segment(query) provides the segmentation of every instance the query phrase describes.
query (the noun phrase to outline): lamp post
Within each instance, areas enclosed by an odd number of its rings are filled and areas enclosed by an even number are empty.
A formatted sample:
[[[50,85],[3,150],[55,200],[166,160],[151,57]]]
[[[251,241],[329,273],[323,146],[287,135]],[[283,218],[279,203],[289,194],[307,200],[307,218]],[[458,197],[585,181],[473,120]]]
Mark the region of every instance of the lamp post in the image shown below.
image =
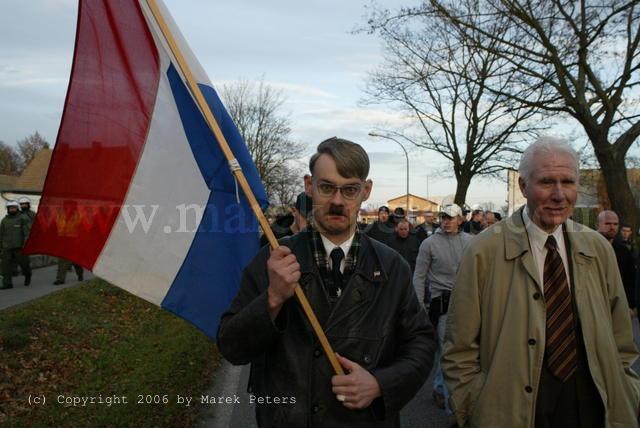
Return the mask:
[[[404,146],[399,141],[392,137],[378,134],[372,131],[368,135],[372,137],[376,137],[388,139],[393,141],[401,147],[404,152],[406,159],[406,215],[408,219],[409,213],[409,161],[408,154]]]

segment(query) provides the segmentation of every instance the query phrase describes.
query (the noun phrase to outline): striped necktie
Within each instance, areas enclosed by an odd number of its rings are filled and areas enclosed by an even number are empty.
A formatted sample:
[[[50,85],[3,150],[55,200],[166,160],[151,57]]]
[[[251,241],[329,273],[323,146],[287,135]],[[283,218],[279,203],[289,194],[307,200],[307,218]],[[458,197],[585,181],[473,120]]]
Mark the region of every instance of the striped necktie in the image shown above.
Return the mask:
[[[546,304],[546,347],[545,352],[548,369],[564,383],[575,371],[577,366],[576,345],[576,335],[574,325],[574,318],[571,294],[568,285],[567,277],[561,257],[557,249],[557,242],[553,236],[549,236],[545,244],[548,251],[545,259],[544,270],[544,292]]]

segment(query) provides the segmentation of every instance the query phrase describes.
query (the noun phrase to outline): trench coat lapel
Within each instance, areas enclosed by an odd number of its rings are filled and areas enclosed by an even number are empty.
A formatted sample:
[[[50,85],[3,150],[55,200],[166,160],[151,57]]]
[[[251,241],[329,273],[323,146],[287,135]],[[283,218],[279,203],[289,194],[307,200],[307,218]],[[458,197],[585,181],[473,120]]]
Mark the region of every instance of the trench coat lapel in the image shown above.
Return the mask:
[[[578,268],[578,266],[592,263],[595,259],[596,255],[594,249],[586,244],[584,239],[581,239],[581,233],[589,229],[585,226],[567,219],[565,226],[565,237],[569,242],[568,249],[570,249],[570,257],[572,265],[572,283],[576,293],[579,289],[576,284],[583,284],[589,282],[585,275],[589,275],[590,270]]]
[[[505,259],[512,260],[519,258],[524,269],[534,282],[539,290],[542,291],[542,286],[538,271],[536,268],[530,248],[530,245],[523,219],[523,211],[524,207],[522,207],[506,220],[504,237],[505,241]]]

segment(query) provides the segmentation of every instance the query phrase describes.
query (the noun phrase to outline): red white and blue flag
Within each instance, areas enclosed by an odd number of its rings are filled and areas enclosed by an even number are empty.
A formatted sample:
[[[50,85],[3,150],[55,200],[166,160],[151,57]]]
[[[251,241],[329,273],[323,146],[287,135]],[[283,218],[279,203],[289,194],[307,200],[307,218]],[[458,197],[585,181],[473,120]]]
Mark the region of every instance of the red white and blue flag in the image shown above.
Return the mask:
[[[91,270],[98,276],[138,296],[169,310],[191,322],[210,336],[215,337],[219,317],[236,293],[242,270],[258,250],[258,226],[247,199],[240,193],[224,156],[186,84],[184,78],[145,0],[81,1],[73,66],[62,119],[37,216],[24,252],[35,254],[50,254],[70,260]],[[257,171],[241,137],[206,75],[163,5],[156,1],[212,112],[262,207],[266,208],[268,202]]]

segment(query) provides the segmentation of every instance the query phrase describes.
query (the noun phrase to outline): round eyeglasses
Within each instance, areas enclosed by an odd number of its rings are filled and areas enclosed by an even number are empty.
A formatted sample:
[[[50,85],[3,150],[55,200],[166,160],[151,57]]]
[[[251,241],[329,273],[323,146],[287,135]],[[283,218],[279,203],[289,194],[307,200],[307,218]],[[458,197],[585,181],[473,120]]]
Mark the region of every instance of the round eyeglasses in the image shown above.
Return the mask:
[[[323,197],[331,197],[339,190],[344,198],[348,200],[352,200],[356,198],[360,193],[362,189],[361,184],[350,184],[342,186],[337,186],[331,183],[325,182],[317,182],[316,186],[320,195]]]

